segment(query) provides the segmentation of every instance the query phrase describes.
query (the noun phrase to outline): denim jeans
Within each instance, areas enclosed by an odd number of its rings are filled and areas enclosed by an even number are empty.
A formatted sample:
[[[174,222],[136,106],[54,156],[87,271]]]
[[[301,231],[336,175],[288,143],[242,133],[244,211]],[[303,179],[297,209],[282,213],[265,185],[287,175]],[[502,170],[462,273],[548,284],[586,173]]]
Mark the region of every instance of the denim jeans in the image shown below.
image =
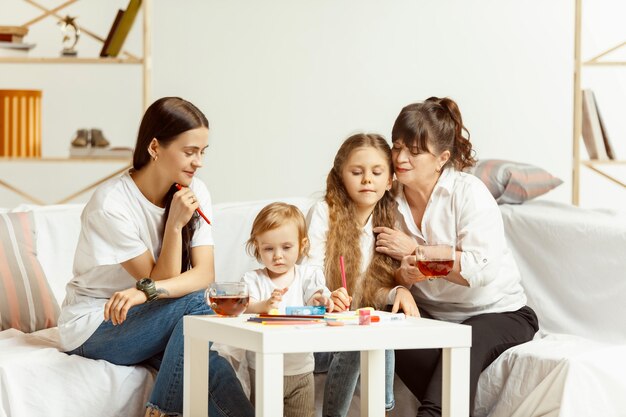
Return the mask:
[[[203,291],[198,291],[176,299],[162,299],[132,307],[127,314],[127,319],[120,325],[115,326],[110,322],[103,322],[92,336],[81,346],[70,353],[93,359],[102,359],[118,365],[127,365],[148,364],[159,370],[148,405],[152,406],[165,413],[173,415],[182,414],[183,396],[184,347],[183,326],[183,316],[214,314],[206,304]],[[229,363],[215,352],[211,351],[209,357],[209,416],[240,417],[254,416],[254,408],[244,393],[240,383]]]
[[[355,351],[347,352],[323,352],[315,353],[315,373],[328,371],[325,384],[322,417],[343,417],[347,416],[355,389],[360,373],[360,352]],[[387,411],[393,409],[395,405],[393,389],[395,358],[393,350],[385,350],[385,407]]]

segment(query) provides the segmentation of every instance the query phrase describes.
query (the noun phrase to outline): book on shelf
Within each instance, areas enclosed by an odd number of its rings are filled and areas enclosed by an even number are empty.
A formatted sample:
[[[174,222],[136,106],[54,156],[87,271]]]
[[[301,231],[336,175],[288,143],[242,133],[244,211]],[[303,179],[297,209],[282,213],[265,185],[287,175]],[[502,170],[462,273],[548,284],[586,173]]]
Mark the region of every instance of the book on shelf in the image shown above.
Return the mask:
[[[596,101],[596,110],[600,127],[602,133],[603,141],[606,153],[608,158],[612,160],[616,159],[614,150],[610,142],[606,127]],[[595,101],[595,95],[594,97],[594,103]]]
[[[591,89],[584,89],[582,92],[582,137],[590,159],[593,160],[602,160],[613,159],[614,154],[607,135],[605,127],[599,112],[595,95]]]
[[[26,35],[29,31],[27,27],[17,26],[0,26],[0,35],[13,35],[22,37]]]
[[[112,57],[117,57],[121,51],[123,45],[130,31],[141,5],[141,0],[130,0],[130,1],[126,9],[123,13],[117,26],[113,32],[112,37],[106,51],[106,55]]]
[[[107,57],[107,50],[110,44],[112,38],[115,32],[124,13],[124,10],[120,9],[119,8],[114,20],[114,21],[108,34],[104,42],[100,53],[100,57]]]
[[[10,42],[0,41],[0,57],[22,57],[28,55],[28,53],[35,45],[34,43],[14,42]]]
[[[8,42],[19,43],[23,42],[23,36],[10,34],[6,34],[0,33],[0,41],[4,42]]]
[[[133,149],[129,147],[109,147],[103,148],[88,146],[84,147],[70,147],[70,158],[91,158],[104,159],[108,158],[123,159],[132,159],[133,153]]]

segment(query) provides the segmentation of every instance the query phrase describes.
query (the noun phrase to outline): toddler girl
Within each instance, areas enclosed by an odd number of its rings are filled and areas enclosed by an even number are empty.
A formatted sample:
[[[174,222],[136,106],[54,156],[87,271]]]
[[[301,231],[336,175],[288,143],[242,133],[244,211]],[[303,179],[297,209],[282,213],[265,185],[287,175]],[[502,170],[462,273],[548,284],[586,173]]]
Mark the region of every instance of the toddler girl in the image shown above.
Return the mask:
[[[324,275],[320,268],[296,265],[297,260],[308,253],[308,241],[304,216],[298,208],[292,205],[278,202],[264,207],[255,218],[246,249],[266,267],[245,273],[242,280],[248,284],[250,300],[246,313],[267,313],[274,309],[283,314],[285,306],[324,305],[329,310],[334,309],[330,291],[326,288]],[[314,386],[313,375],[314,361],[312,353],[284,354],[284,416],[314,417]],[[254,403],[255,371],[255,354],[251,352],[247,355],[250,368],[251,399]]]

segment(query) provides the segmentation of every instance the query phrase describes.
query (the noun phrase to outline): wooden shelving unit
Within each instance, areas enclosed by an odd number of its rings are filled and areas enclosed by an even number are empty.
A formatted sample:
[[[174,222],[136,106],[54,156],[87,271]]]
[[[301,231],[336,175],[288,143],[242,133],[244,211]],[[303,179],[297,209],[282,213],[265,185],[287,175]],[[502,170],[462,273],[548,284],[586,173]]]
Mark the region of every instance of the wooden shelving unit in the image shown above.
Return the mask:
[[[580,201],[580,170],[582,165],[612,182],[626,189],[626,183],[616,178],[603,170],[605,166],[626,165],[626,160],[582,160],[580,146],[582,134],[582,96],[581,79],[583,67],[599,66],[612,67],[626,67],[626,61],[620,61],[604,60],[606,56],[622,48],[626,48],[626,41],[625,41],[606,50],[586,61],[582,61],[581,46],[582,10],[582,0],[575,0],[575,52],[574,83],[574,118],[573,141],[573,164],[572,187],[572,204],[578,205]]]
[[[142,110],[146,109],[151,103],[151,84],[152,72],[151,45],[152,41],[151,34],[151,20],[152,0],[142,0],[142,45],[143,51],[142,56],[136,56],[122,49],[119,57],[108,57],[104,58],[98,57],[89,58],[79,57],[0,57],[0,64],[67,64],[96,65],[105,64],[142,65]],[[132,166],[132,160],[125,158],[90,158],[50,157],[32,158],[0,157],[1,163],[54,163],[58,164],[75,163],[81,163],[85,164],[100,163],[114,164],[118,167],[110,174],[89,184],[85,187],[54,202],[58,204],[67,203],[82,194],[93,189],[105,181],[123,172]],[[79,0],[68,0],[53,9],[49,9],[41,5],[36,0],[21,0],[41,10],[41,15],[23,24],[24,27],[29,27],[47,18],[55,18],[60,21],[64,18],[58,13]],[[47,203],[34,196],[24,192],[20,188],[0,179],[0,186],[17,194],[31,202],[43,205]],[[85,27],[79,26],[82,33],[104,44],[104,39]],[[121,162],[124,168],[118,169]]]

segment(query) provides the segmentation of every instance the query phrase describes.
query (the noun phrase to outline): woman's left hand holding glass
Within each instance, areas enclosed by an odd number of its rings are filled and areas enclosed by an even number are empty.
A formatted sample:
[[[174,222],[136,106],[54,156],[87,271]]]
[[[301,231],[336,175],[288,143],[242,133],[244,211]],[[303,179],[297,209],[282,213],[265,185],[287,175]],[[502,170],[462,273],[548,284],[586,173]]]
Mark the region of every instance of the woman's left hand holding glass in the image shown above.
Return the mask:
[[[415,283],[424,281],[433,277],[428,277],[424,275],[420,271],[417,266],[417,259],[416,255],[408,255],[403,257],[401,263],[400,268],[396,272],[395,278],[397,283],[406,287],[409,288]]]
[[[377,234],[376,241],[376,251],[389,256],[397,260],[402,260],[403,257],[408,254],[414,253],[417,246],[415,240],[400,231],[386,227],[376,227],[372,230]]]

